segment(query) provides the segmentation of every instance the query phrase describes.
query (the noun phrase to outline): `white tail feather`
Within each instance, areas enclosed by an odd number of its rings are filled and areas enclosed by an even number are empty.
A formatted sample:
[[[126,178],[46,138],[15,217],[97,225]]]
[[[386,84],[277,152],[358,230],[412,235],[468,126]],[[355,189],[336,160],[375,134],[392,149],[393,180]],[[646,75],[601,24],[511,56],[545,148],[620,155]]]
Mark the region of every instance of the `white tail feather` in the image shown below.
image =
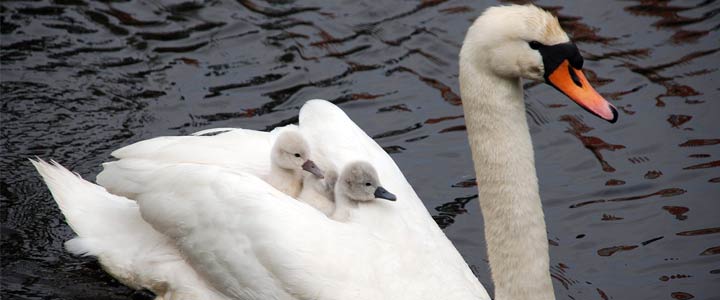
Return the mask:
[[[43,178],[70,226],[78,236],[65,243],[66,250],[74,254],[97,257],[105,270],[118,280],[135,289],[146,288],[158,295],[183,299],[221,299],[213,289],[209,287],[185,261],[171,240],[155,230],[142,219],[136,202],[126,198],[110,194],[103,188],[84,180],[78,175],[69,171],[56,162],[48,163],[40,159],[31,161]]]

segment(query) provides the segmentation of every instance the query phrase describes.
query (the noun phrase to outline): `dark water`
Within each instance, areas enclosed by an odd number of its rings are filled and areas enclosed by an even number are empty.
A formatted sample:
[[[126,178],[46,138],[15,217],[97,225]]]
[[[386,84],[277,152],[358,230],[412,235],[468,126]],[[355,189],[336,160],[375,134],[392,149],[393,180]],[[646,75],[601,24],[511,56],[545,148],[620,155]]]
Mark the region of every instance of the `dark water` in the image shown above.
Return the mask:
[[[58,0],[50,1],[3,1],[1,9],[2,148],[0,193],[2,201],[2,299],[130,299],[132,292],[106,275],[95,261],[67,255],[61,244],[73,235],[26,157],[52,158],[92,180],[113,149],[158,135],[180,135],[211,127],[269,128],[294,122],[300,105],[307,99],[324,98],[336,102],[389,152],[486,287],[491,289],[482,228],[457,83],[457,54],[468,25],[482,10],[496,1],[335,1],[249,0],[227,1],[116,1]],[[720,65],[720,3],[713,1],[639,1],[542,1],[537,4],[554,11],[586,57],[586,72],[596,88],[621,110],[619,123],[612,125],[591,116],[546,85],[527,84],[527,112],[533,137],[550,241],[552,273],[558,299],[720,299],[720,88],[718,72]]]

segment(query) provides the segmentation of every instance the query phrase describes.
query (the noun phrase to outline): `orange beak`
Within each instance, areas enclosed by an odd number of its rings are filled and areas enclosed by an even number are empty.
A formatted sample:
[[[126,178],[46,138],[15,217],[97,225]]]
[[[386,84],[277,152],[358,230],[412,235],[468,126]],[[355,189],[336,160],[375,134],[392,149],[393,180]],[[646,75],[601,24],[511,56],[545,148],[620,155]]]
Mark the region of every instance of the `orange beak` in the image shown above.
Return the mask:
[[[582,107],[588,111],[612,123],[616,123],[618,116],[617,109],[600,95],[590,84],[582,71],[571,66],[566,58],[546,79],[548,83],[560,91]]]

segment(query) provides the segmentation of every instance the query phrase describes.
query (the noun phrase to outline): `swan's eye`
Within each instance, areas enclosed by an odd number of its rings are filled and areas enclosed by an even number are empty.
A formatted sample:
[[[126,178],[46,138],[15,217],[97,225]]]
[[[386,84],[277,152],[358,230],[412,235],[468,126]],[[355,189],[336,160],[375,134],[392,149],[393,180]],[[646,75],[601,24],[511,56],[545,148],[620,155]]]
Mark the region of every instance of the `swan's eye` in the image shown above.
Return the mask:
[[[298,153],[295,153],[294,156],[298,158],[302,156]]]
[[[371,186],[372,184],[368,182],[364,184],[366,185],[364,186]]]
[[[530,41],[529,44],[530,48],[535,50],[539,49],[542,45],[542,44],[536,41]]]

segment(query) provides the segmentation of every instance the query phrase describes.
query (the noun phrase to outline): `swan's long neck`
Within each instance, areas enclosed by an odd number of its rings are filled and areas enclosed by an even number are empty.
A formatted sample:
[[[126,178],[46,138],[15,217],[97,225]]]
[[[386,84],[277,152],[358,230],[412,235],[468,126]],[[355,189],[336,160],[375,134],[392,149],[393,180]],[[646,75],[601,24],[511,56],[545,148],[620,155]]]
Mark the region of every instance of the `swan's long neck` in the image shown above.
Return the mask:
[[[465,53],[460,58],[460,85],[467,129],[478,185],[480,206],[483,216],[489,263],[495,288],[495,300],[555,299],[549,272],[549,259],[547,233],[539,193],[532,144],[526,117],[522,86],[519,78],[502,78],[473,63]]]

